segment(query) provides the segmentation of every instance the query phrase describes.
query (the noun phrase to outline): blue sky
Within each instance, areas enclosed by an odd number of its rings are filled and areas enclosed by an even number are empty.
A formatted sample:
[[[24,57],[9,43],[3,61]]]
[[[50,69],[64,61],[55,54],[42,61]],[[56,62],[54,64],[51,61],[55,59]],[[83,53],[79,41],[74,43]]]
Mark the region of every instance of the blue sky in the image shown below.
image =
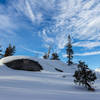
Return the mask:
[[[86,61],[90,68],[93,68],[100,67],[100,60],[99,62],[100,56],[100,0],[0,0],[0,45],[2,45],[2,49],[5,50],[5,49],[8,45],[10,43],[16,46],[16,54],[14,55],[26,55],[31,56],[42,57],[45,52],[47,52],[48,46],[49,46],[53,47],[52,52],[58,52],[60,56],[61,60],[66,61],[66,56],[65,45],[67,42],[67,38],[68,34],[71,34],[72,38],[74,53],[74,61],[77,62],[80,60]]]

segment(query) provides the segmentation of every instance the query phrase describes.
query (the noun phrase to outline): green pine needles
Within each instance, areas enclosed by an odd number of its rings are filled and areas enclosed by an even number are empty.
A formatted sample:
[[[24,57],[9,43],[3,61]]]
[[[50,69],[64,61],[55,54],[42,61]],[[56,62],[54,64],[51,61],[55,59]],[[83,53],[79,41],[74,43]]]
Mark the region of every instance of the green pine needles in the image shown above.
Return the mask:
[[[79,61],[78,68],[75,72],[73,76],[75,78],[74,81],[74,82],[79,84],[80,85],[84,86],[89,90],[94,91],[95,90],[92,86],[92,85],[97,78],[95,72],[94,72],[88,68],[88,66],[84,63],[86,62],[83,62]]]

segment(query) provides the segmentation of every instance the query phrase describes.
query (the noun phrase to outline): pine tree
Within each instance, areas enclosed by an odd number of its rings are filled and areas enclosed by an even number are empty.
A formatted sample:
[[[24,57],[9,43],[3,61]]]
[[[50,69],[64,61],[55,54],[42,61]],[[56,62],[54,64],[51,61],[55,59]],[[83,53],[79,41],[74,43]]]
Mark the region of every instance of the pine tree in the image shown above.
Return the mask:
[[[74,81],[74,82],[79,84],[80,85],[84,86],[89,90],[94,91],[94,88],[92,88],[91,83],[92,85],[97,78],[96,75],[93,71],[89,69],[87,65],[86,66],[85,62],[83,62],[79,61],[78,68],[75,72],[73,76],[75,78]]]
[[[15,51],[15,46],[11,46],[11,44],[8,44],[10,45],[6,48],[4,56],[5,57],[14,55]]]
[[[46,52],[43,56],[44,59],[48,59],[48,54]]]
[[[48,47],[48,52],[43,55],[44,60],[45,59],[49,59],[51,50],[51,46]]]
[[[58,54],[56,53],[52,53],[51,61],[52,60],[60,60]]]
[[[67,62],[69,66],[70,65],[74,63],[72,61],[73,56],[73,52],[74,54],[72,47],[71,38],[69,34],[68,37],[68,42],[66,46],[67,47],[66,51],[68,60]]]
[[[0,60],[3,56],[1,46],[0,47]]]

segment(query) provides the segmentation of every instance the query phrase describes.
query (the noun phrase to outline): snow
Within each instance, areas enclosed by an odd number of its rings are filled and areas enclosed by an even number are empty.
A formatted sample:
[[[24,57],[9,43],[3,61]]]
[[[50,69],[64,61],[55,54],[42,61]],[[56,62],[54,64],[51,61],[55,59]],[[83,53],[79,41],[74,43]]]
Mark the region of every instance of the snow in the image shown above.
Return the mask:
[[[7,57],[0,60],[0,100],[100,100],[100,77],[98,73],[98,79],[95,84],[96,91],[94,92],[87,91],[85,88],[75,85],[73,81],[73,74],[76,68],[76,65],[70,66],[60,61],[55,61],[39,59],[30,57],[20,56],[15,56],[11,57]],[[4,65],[3,63],[11,61],[17,59],[23,59],[22,58],[27,59],[25,58],[37,61],[42,65],[44,69],[42,72],[37,72],[21,71],[11,69]],[[65,71],[63,73],[55,71],[55,67]],[[64,76],[66,77],[63,77]]]
[[[96,72],[100,72],[100,68],[96,68],[95,70]]]

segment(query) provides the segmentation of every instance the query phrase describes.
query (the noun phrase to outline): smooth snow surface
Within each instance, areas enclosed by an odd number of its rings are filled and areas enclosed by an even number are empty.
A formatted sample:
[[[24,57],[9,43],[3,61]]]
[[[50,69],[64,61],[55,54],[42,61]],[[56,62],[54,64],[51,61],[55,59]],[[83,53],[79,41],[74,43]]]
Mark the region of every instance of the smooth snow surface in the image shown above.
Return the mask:
[[[39,59],[28,57],[20,56],[16,56],[18,57],[10,57],[4,58],[0,60],[0,100],[100,100],[100,78],[98,73],[98,79],[95,84],[96,91],[94,92],[87,91],[86,89],[78,86],[73,83],[73,76],[72,78],[75,68],[76,70],[76,65],[70,66],[66,66],[68,65],[60,61],[55,61]],[[23,59],[21,58],[25,58],[38,61],[43,67],[45,69],[41,72],[36,72],[20,71],[14,70],[7,67],[3,64],[3,63],[11,61],[15,59]],[[63,73],[55,71],[55,67],[65,71]]]
[[[100,68],[96,68],[95,70],[96,72],[100,72]]]

